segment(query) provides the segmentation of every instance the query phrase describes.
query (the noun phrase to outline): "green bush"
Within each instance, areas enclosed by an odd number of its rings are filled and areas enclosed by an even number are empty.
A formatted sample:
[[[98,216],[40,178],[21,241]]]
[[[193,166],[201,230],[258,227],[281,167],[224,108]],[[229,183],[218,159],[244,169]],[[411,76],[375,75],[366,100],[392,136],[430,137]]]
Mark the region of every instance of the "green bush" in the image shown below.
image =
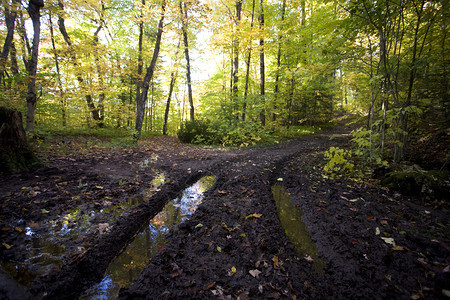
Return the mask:
[[[200,143],[203,141],[207,141],[209,134],[208,129],[210,122],[206,120],[195,120],[193,121],[187,121],[181,124],[180,128],[177,133],[177,135],[180,141],[186,143]]]
[[[330,176],[332,179],[336,176],[340,176],[349,174],[353,173],[354,169],[354,164],[349,160],[352,155],[352,151],[348,150],[341,149],[337,147],[330,147],[328,151],[325,152],[325,157],[329,161],[325,164],[324,169],[324,177]]]

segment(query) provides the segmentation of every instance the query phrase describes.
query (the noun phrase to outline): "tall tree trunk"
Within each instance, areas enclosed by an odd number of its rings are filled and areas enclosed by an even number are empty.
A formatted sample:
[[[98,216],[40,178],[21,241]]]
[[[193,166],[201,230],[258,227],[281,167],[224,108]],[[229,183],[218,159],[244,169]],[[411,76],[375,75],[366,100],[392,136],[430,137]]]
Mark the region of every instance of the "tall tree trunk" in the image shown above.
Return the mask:
[[[248,94],[249,79],[250,69],[250,65],[252,49],[251,42],[253,41],[250,41],[249,46],[248,53],[246,61],[246,71],[245,88],[244,93],[243,106],[242,121],[245,121],[246,115],[247,98]],[[253,29],[254,21],[255,1],[256,0],[252,0],[252,11],[250,28]]]
[[[266,121],[265,118],[265,68],[264,39],[262,35],[260,39],[260,95],[262,108],[260,114],[260,119],[262,126],[265,126]],[[261,36],[263,33],[264,27],[264,19],[263,0],[259,0],[259,24],[261,32]]]
[[[40,10],[44,5],[43,0],[30,0],[27,10],[32,20],[34,34],[33,39],[31,58],[28,65],[28,73],[29,81],[27,91],[27,98],[26,96],[27,104],[26,129],[28,131],[33,130],[34,126],[35,112],[37,100],[36,89],[36,81],[37,67],[39,47],[40,37]]]
[[[97,29],[94,35],[93,43],[95,60],[100,88],[101,92],[99,94],[99,100],[97,106],[95,110],[98,115],[98,119],[94,119],[99,122],[97,124],[100,128],[104,127],[104,101],[105,97],[104,90],[104,85],[103,74],[100,65],[99,60],[100,62],[99,54],[97,49],[99,40],[98,35],[103,26],[103,22]],[[103,9],[104,9],[104,5],[102,4]]]
[[[186,62],[186,71],[188,90],[188,96],[190,108],[190,121],[194,121],[195,117],[195,113],[194,108],[192,91],[191,76],[190,60],[189,53],[189,46],[187,32],[187,21],[188,19],[186,2],[180,1],[179,5],[182,21],[182,30],[184,46],[184,50]]]
[[[50,31],[52,47],[54,56],[56,71],[57,79],[57,83],[59,91],[61,108],[62,126],[65,127],[66,125],[66,106],[63,88],[61,79],[61,75],[60,71],[58,54],[57,54],[55,41],[52,17],[51,11],[49,14]]]
[[[234,53],[233,61],[233,65],[232,78],[233,82],[232,89],[232,95],[233,109],[232,113],[236,115],[236,119],[238,119],[237,105],[238,99],[238,82],[239,60],[239,29],[241,18],[242,0],[236,0],[236,29],[235,36],[233,40],[233,55]]]
[[[163,31],[165,12],[166,2],[167,1],[163,0],[161,5],[162,7],[161,17],[158,26],[157,36],[153,53],[153,56],[149,67],[147,68],[145,77],[144,77],[141,96],[139,100],[136,104],[136,111],[135,126],[136,132],[134,136],[137,140],[140,137],[142,129],[143,121],[145,113],[145,108],[147,100],[150,80],[153,78],[154,71],[156,67],[157,59],[159,54],[161,41]]]
[[[163,135],[167,135],[167,131],[168,119],[170,108],[170,104],[174,86],[178,75],[177,73],[179,73],[177,71],[173,71],[171,74],[171,79],[169,89],[168,97],[166,102],[166,106],[165,110],[163,128]],[[175,55],[174,68],[177,69],[178,67],[178,54],[180,46],[180,42],[179,41]]]
[[[281,52],[283,34],[282,36],[281,32],[278,36],[278,42],[277,61],[277,65],[275,82],[274,93],[274,110],[273,114],[272,119],[274,122],[276,120],[276,116],[277,102],[279,94],[279,82],[280,72],[281,60],[281,56],[282,50]],[[286,0],[283,0],[282,4],[281,21],[281,30],[283,30],[284,26],[285,13],[286,7]]]
[[[95,121],[99,121],[101,119],[99,109],[96,107],[91,94],[85,94],[85,98],[90,112],[92,117]],[[65,41],[69,48],[73,47],[72,46],[72,42],[67,32],[65,25],[65,19],[63,18],[61,13],[59,13],[58,17],[58,21],[59,29]],[[76,77],[81,87],[85,86],[84,80],[79,72],[77,70]],[[78,65],[76,55],[72,53],[72,57],[71,58],[75,67],[79,66]],[[64,5],[62,0],[58,0],[58,5],[60,9],[60,12],[64,11]],[[88,122],[89,127],[91,122]]]
[[[16,17],[16,11],[17,0],[13,0],[12,5],[12,10],[8,9],[5,4],[5,21],[7,29],[7,34],[3,47],[0,57],[0,85],[3,81],[3,78],[6,66],[6,63],[11,45],[13,41]]]
[[[141,96],[142,81],[141,77],[143,72],[143,55],[142,57],[143,49],[143,43],[144,25],[142,9],[141,10],[141,16],[140,14],[141,19],[139,23],[139,31],[138,52],[138,68],[137,72],[136,91],[136,103],[138,103]],[[142,0],[142,6],[146,5],[145,4],[145,0]]]

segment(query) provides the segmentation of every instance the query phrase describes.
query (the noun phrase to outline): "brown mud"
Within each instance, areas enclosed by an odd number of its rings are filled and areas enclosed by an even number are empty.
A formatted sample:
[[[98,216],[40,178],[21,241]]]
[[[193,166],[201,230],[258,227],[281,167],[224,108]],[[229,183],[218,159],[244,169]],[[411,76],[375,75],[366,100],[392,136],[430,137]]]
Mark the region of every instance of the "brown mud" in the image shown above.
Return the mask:
[[[139,147],[107,149],[69,140],[55,142],[46,158],[47,166],[34,171],[5,176],[0,179],[0,258],[3,271],[0,275],[0,299],[30,298],[75,299],[91,286],[101,281],[110,262],[124,250],[134,237],[166,204],[199,179],[207,175],[215,175],[215,183],[204,195],[204,200],[192,216],[167,235],[166,242],[156,253],[130,286],[120,291],[119,299],[227,298],[356,299],[365,297],[376,298],[415,299],[426,298],[445,299],[450,290],[450,265],[449,215],[447,209],[422,206],[419,198],[408,198],[382,187],[375,182],[363,182],[346,179],[324,179],[321,175],[321,161],[325,150],[331,146],[342,146],[347,143],[349,128],[341,126],[327,132],[268,147],[230,150],[208,149],[181,144],[175,138],[159,137],[140,142]],[[276,211],[276,193],[289,201]],[[282,222],[294,222],[293,230],[283,229]],[[303,227],[308,231],[296,239],[295,232],[303,231]],[[285,214],[297,210],[297,215]]]

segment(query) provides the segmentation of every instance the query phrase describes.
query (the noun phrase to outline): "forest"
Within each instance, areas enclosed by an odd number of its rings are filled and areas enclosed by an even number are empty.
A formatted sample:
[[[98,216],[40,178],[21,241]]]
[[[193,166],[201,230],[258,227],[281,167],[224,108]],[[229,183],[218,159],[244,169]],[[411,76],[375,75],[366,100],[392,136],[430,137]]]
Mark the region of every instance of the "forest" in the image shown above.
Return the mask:
[[[441,0],[1,0],[0,36],[0,299],[105,299],[156,298],[169,299],[250,298],[359,299],[364,297],[406,299],[447,299],[450,295],[450,220],[448,196],[450,192],[450,105],[448,72],[450,64],[449,1]]]
[[[25,3],[18,1],[3,1],[1,36],[3,43],[1,58],[1,105],[24,112],[26,131],[38,134],[50,131],[65,132],[88,132],[99,128],[115,130],[118,134],[134,136],[158,134],[175,134],[183,127],[183,137],[189,141],[239,146],[274,141],[277,137],[290,136],[301,130],[298,126],[312,126],[330,121],[338,112],[352,112],[364,116],[366,124],[358,134],[371,157],[388,155],[392,161],[403,161],[410,134],[423,132],[432,120],[439,130],[448,126],[448,6],[447,1],[305,1],[106,1],[32,1]],[[197,134],[191,137],[191,130],[196,130]]]

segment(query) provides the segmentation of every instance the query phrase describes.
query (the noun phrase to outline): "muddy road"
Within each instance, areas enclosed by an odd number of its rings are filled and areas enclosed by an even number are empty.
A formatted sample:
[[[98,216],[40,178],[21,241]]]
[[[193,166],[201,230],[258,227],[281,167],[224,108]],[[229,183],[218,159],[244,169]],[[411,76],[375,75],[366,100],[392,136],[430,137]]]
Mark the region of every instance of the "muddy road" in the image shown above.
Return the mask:
[[[331,146],[341,146],[348,142],[349,128],[342,126],[330,131],[269,147],[230,150],[208,149],[180,144],[175,138],[159,137],[144,141],[136,148],[103,148],[90,144],[88,140],[55,140],[45,158],[47,167],[30,172],[0,178],[0,196],[1,260],[0,287],[1,299],[66,299],[83,298],[157,299],[216,298],[238,299],[273,298],[341,299],[378,298],[415,299],[426,298],[445,299],[450,293],[450,266],[449,216],[446,210],[420,206],[420,199],[406,198],[372,182],[361,182],[343,179],[331,180],[322,178],[320,164],[325,150]],[[142,239],[142,246],[132,246],[137,239]],[[147,253],[144,257],[136,258],[133,253]],[[122,267],[110,267],[122,259]]]

